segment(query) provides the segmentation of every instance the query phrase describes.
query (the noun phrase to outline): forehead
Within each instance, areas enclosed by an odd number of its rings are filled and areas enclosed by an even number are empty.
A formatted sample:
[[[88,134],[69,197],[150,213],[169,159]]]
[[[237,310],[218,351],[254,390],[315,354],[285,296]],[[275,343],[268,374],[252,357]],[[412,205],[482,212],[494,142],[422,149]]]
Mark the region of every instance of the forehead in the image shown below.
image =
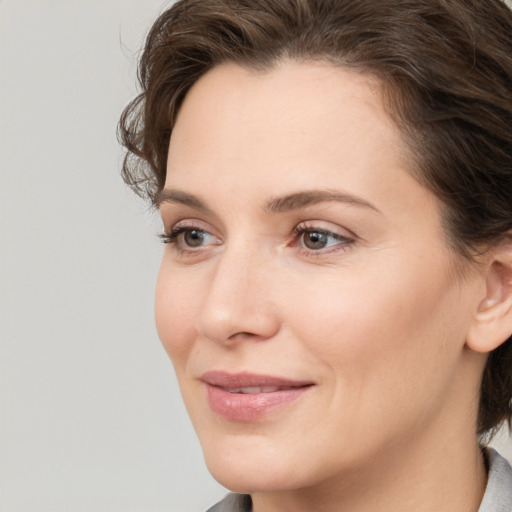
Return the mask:
[[[252,174],[261,178],[262,169],[269,169],[281,176],[285,176],[287,170],[293,173],[293,179],[301,181],[314,168],[317,175],[335,159],[346,167],[360,168],[364,160],[370,167],[385,159],[394,167],[406,167],[409,163],[405,146],[395,125],[385,110],[377,80],[366,75],[320,62],[306,63],[283,61],[270,70],[262,71],[247,69],[231,63],[218,66],[200,78],[188,93],[181,108],[170,140],[167,181],[181,180],[184,170],[190,179],[199,171],[203,180],[207,179],[208,171],[237,167],[248,180]]]

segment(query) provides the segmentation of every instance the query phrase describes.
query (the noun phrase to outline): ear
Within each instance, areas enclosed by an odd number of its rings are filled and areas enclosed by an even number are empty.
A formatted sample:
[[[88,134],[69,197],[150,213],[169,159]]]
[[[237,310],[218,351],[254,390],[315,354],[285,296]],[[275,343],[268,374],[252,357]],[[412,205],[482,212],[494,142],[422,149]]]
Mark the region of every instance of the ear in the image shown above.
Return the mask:
[[[512,232],[509,232],[498,244],[490,250],[486,258],[485,269],[486,286],[485,295],[481,300],[476,311],[465,343],[471,350],[482,353],[489,353],[507,340],[512,334]]]

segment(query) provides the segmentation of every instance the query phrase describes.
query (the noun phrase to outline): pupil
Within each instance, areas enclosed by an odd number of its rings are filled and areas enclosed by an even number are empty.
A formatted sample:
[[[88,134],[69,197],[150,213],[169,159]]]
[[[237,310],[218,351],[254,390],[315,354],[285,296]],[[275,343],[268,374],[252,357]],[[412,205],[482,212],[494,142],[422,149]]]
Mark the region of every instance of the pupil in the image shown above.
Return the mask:
[[[325,233],[317,232],[311,232],[307,233],[304,241],[305,246],[310,249],[320,249],[325,247],[327,243],[327,236]]]
[[[196,247],[201,245],[203,241],[204,237],[204,232],[197,230],[192,230],[185,233],[185,241],[188,246]]]

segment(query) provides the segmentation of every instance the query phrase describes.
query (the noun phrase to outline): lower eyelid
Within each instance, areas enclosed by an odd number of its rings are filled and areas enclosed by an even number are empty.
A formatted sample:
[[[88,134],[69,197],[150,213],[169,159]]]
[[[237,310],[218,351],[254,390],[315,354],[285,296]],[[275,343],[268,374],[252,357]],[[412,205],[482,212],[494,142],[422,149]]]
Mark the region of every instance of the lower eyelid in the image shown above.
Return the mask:
[[[308,249],[307,247],[296,247],[296,250],[300,252],[302,256],[309,258],[320,258],[332,256],[336,255],[336,253],[343,253],[347,251],[351,248],[355,241],[351,240],[349,241],[343,242],[325,247],[325,248],[317,250]]]

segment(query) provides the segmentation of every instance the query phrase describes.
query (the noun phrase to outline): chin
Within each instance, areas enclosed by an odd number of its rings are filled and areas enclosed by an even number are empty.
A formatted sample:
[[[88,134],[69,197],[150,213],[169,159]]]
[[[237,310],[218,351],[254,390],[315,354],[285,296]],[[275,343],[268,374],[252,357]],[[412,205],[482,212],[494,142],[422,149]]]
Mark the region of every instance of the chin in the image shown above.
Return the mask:
[[[268,468],[273,466],[267,462],[257,461],[252,462],[247,460],[237,463],[232,463],[224,462],[221,457],[209,463],[207,459],[207,466],[210,472],[217,482],[226,488],[233,492],[244,494],[251,494],[257,492],[273,492],[290,490],[302,487],[294,478],[290,478],[289,472],[274,469],[269,472]]]
[[[276,485],[279,479],[276,473],[276,464],[271,462],[278,457],[270,455],[267,451],[259,449],[257,439],[253,443],[249,438],[245,442],[235,435],[233,439],[228,439],[224,442],[220,440],[208,443],[203,443],[203,452],[206,464],[213,477],[222,485],[233,492],[244,493],[249,493],[262,490],[270,490],[269,486]],[[274,468],[270,472],[265,469]]]
[[[207,447],[203,448],[206,464],[213,477],[222,485],[233,492],[248,494],[256,492],[271,492],[284,491],[307,487],[313,483],[305,472],[306,466],[288,458],[283,450],[270,444],[263,446],[255,440],[252,447],[246,443],[239,443],[235,440],[228,449],[223,449],[223,442],[217,443],[213,449]]]

